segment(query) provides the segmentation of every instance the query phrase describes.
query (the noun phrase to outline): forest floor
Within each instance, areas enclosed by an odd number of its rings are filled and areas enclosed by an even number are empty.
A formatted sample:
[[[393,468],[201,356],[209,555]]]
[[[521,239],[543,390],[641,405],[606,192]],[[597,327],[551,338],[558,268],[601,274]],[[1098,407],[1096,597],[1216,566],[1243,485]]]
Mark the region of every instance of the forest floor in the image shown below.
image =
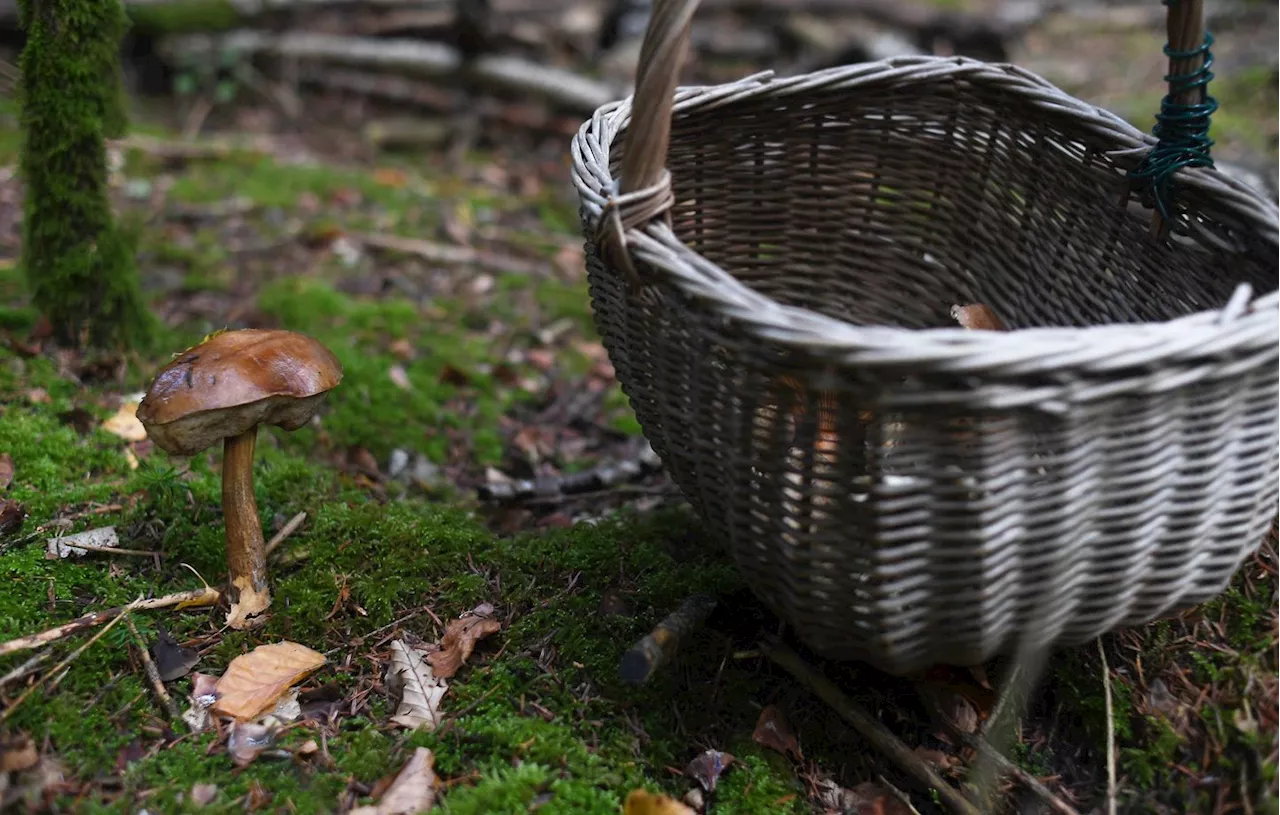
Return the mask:
[[[442,156],[375,151],[353,134],[350,99],[315,99],[305,128],[284,126],[273,108],[243,105],[210,115],[206,138],[187,143],[156,122],[113,149],[117,208],[138,230],[143,285],[164,326],[153,348],[122,358],[54,349],[27,300],[18,269],[22,202],[11,110],[0,136],[0,623],[0,643],[137,599],[221,584],[225,574],[218,451],[175,460],[130,433],[129,405],[169,357],[221,327],[282,327],[314,335],[337,355],[346,374],[315,426],[261,432],[254,487],[268,536],[307,513],[271,558],[274,610],[262,630],[228,631],[221,609],[137,611],[77,656],[90,632],[0,657],[0,805],[76,812],[341,811],[376,800],[418,746],[433,751],[440,812],[616,812],[637,786],[680,797],[697,785],[686,766],[710,748],[736,757],[705,802],[712,813],[911,812],[894,787],[921,813],[945,811],[753,646],[777,622],[746,593],[661,472],[587,495],[481,502],[476,489],[501,479],[570,473],[637,457],[643,440],[592,325],[564,142],[495,144],[452,166]],[[1224,595],[1183,615],[1055,654],[1011,751],[1015,762],[1079,812],[1105,811],[1107,737],[1114,737],[1120,812],[1275,812],[1277,782],[1277,555],[1274,535],[1245,563]],[[181,676],[166,684],[176,708],[188,710],[197,674],[220,676],[235,657],[284,640],[324,653],[326,664],[300,682],[297,707],[265,746],[229,741],[226,726],[195,733],[157,697],[142,660],[143,642]],[[1030,33],[1015,59],[1145,127],[1159,99],[1161,33],[1064,18]],[[939,706],[975,724],[988,714],[1003,665],[980,671],[939,670],[899,679],[859,665],[824,665],[825,672],[949,779],[960,779],[972,756],[937,724]],[[439,727],[409,730],[394,721],[401,696],[384,681],[395,643],[439,643],[450,623],[485,603],[497,624],[448,682]],[[1277,144],[1273,36],[1269,64],[1224,51],[1224,97],[1239,100],[1216,134],[1231,158],[1273,177]],[[678,660],[638,688],[618,679],[620,655],[694,591],[720,593],[721,607],[682,646]],[[48,539],[111,526],[121,548],[152,553],[47,557]],[[1046,812],[1045,803],[1010,784],[1018,812]]]

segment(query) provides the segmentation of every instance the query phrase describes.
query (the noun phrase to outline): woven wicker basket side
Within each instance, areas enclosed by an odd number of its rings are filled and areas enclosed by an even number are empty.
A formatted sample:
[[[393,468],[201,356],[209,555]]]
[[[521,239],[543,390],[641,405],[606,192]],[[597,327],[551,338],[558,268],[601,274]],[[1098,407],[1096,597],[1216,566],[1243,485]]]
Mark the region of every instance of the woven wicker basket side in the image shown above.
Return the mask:
[[[1114,116],[1086,105],[1022,70],[959,59],[913,58],[666,93],[663,110],[633,119],[630,100],[597,111],[573,143],[575,179],[582,196],[590,291],[601,336],[646,435],[713,535],[726,545],[751,586],[818,651],[904,673],[937,662],[975,664],[1017,644],[1070,645],[1204,601],[1222,589],[1276,515],[1280,411],[1276,207],[1210,170],[1181,171],[1182,235],[1153,240],[1145,210],[1126,206],[1126,175],[1153,142]],[[1007,334],[946,328],[952,303],[986,302],[1018,330]],[[654,21],[681,31],[680,3],[658,3]],[[659,38],[645,41],[651,72],[673,53]],[[656,182],[627,186],[636,164],[659,169]]]

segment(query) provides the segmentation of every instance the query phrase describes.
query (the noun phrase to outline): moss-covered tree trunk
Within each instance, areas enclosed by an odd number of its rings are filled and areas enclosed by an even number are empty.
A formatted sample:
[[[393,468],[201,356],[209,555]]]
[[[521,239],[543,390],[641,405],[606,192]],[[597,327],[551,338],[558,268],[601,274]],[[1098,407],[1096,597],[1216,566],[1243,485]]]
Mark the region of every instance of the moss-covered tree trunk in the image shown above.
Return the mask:
[[[123,134],[126,122],[118,49],[127,21],[120,0],[20,0],[19,8],[27,38],[20,60],[23,143],[20,168],[26,187],[22,262],[35,306],[50,320],[58,341],[73,345],[123,346],[135,343],[148,333],[152,322],[141,295],[132,241],[114,221],[108,196],[108,170],[104,137]]]

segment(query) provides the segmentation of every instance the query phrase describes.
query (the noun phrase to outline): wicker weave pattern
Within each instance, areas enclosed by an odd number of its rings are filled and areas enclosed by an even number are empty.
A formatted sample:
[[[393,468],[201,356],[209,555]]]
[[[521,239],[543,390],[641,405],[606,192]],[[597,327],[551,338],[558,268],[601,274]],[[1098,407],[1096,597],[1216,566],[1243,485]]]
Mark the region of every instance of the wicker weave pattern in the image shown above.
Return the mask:
[[[833,658],[859,658],[898,674],[939,662],[974,664],[1013,647],[1019,637],[1059,646],[1081,643],[1116,627],[1140,624],[1213,597],[1261,540],[1276,512],[1280,410],[1276,207],[1212,170],[1179,175],[1188,235],[1160,242],[1148,236],[1148,214],[1125,207],[1124,177],[1153,141],[1115,116],[1082,103],[1023,70],[962,59],[924,57],[876,62],[782,80],[762,75],[724,86],[678,90],[667,161],[671,181],[618,198],[616,180],[632,100],[603,107],[572,143],[597,326],[646,435],[713,535],[726,544],[752,587],[816,649]],[[972,332],[950,327],[951,304],[987,303],[1018,332]],[[653,216],[669,203],[670,227]]]

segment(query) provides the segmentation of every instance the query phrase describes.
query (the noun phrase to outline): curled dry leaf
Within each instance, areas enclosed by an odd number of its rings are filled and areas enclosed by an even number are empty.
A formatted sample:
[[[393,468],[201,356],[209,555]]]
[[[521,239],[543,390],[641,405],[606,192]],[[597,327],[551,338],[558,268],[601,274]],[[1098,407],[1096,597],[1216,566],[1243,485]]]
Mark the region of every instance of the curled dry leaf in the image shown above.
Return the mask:
[[[624,815],[696,815],[695,811],[683,803],[664,795],[651,793],[642,789],[634,789],[628,796],[624,805]]]
[[[228,752],[237,766],[244,767],[251,763],[265,750],[273,744],[277,728],[273,725],[266,725],[253,722],[237,721],[232,723],[227,744]]]
[[[272,707],[289,688],[325,664],[326,660],[322,654],[296,643],[284,641],[277,643],[259,646],[252,651],[233,660],[216,684],[218,698],[213,707],[214,711],[243,721],[252,719]]]
[[[990,330],[1003,331],[1008,330],[1006,324],[994,311],[984,304],[971,304],[967,305],[956,305],[951,308],[951,315],[963,328],[973,330]]]
[[[0,537],[11,535],[20,530],[24,523],[27,515],[24,505],[16,501],[8,499],[0,499]]]
[[[391,662],[384,681],[392,692],[401,692],[401,702],[391,721],[411,729],[422,728],[428,731],[434,730],[442,720],[439,705],[447,690],[447,683],[441,678],[437,677],[421,653],[407,645],[402,639],[391,642]]]
[[[80,547],[101,548],[116,548],[120,544],[114,526],[107,526],[60,537],[46,539],[46,559],[64,559],[71,556],[81,557],[87,554],[90,549]]]
[[[149,651],[155,663],[162,681],[169,682],[185,676],[200,660],[200,654],[194,649],[181,646],[163,627],[157,627],[157,641],[150,646]]]
[[[417,815],[428,812],[434,806],[436,778],[433,768],[434,756],[429,749],[419,747],[405,764],[376,805],[353,808],[349,815]]]
[[[218,788],[216,784],[206,783],[197,783],[191,788],[190,795],[191,802],[198,807],[203,807],[212,803],[217,796],[218,792]]]
[[[111,434],[130,442],[139,442],[147,439],[147,431],[135,414],[143,394],[139,394],[128,398],[123,402],[117,412],[103,422],[102,428]]]
[[[714,792],[719,776],[734,762],[735,758],[732,754],[712,749],[708,749],[691,761],[685,769],[685,774],[695,779],[708,792]]]
[[[763,746],[792,757],[797,760],[803,759],[797,739],[791,726],[779,708],[770,704],[762,710],[752,736],[753,741]]]
[[[501,629],[501,623],[490,616],[493,612],[492,605],[485,603],[475,609],[469,615],[450,621],[440,644],[440,650],[429,655],[428,658],[435,675],[440,678],[451,678],[471,654],[478,640]]]

